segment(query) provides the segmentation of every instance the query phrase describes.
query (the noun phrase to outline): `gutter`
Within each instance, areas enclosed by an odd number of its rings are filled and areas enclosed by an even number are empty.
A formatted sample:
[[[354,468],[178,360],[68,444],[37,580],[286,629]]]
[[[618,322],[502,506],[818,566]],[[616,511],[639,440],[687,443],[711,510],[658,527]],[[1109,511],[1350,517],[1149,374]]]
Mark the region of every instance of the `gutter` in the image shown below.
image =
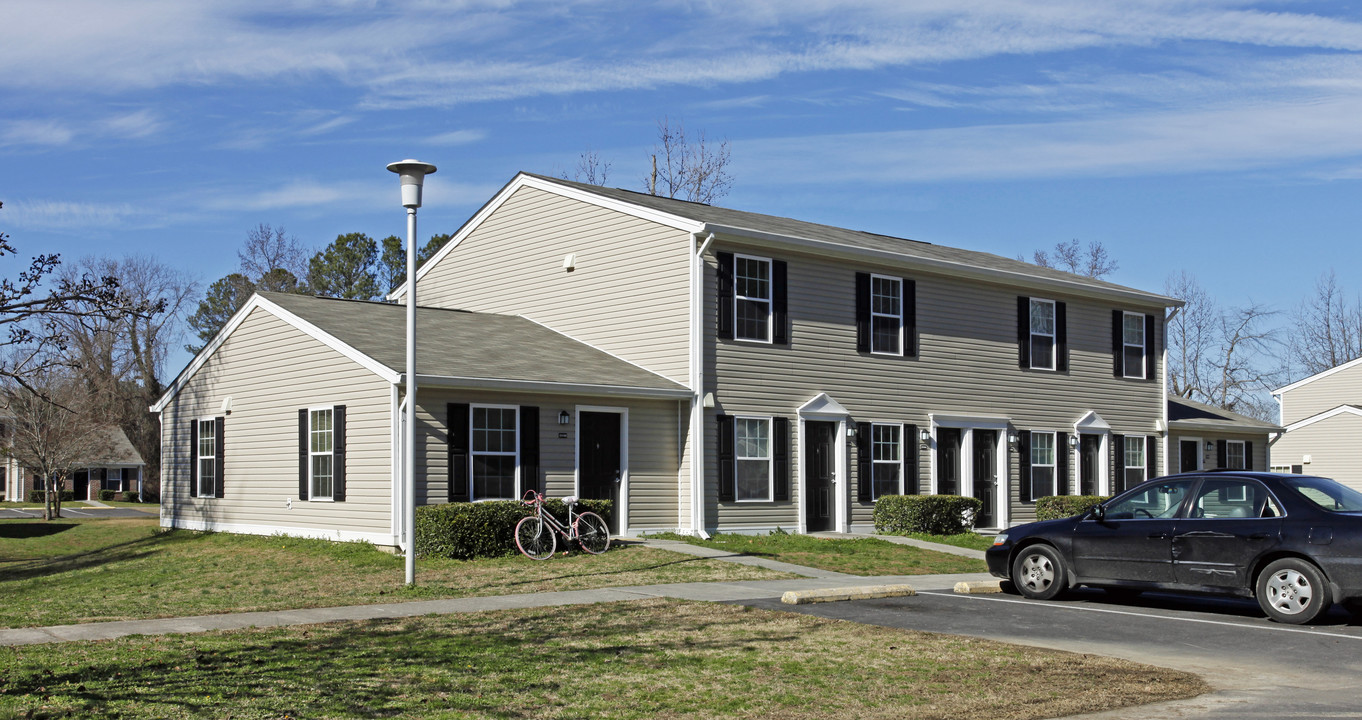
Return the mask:
[[[691,391],[677,384],[674,388],[661,387],[611,385],[474,377],[424,375],[417,373],[417,386],[430,386],[532,392],[550,394],[579,394],[635,398],[680,399],[693,397]],[[405,385],[405,373],[397,383]]]
[[[703,283],[704,256],[715,239],[715,232],[709,232],[703,241],[696,247],[700,232],[692,232],[689,236],[693,253],[691,257],[690,282],[690,397],[691,404],[690,431],[691,516],[690,521],[692,533],[703,539],[709,539],[705,526],[705,479],[706,451],[704,439],[704,411],[703,402],[705,381],[704,376]]]

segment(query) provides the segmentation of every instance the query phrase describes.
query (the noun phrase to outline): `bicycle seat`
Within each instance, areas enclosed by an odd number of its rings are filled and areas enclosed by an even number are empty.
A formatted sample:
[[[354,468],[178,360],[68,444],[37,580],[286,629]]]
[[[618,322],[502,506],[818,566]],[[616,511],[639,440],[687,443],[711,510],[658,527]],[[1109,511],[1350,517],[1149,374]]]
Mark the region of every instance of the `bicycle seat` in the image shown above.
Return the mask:
[[[578,500],[577,496],[570,495],[562,498],[562,502],[568,505],[577,504]]]

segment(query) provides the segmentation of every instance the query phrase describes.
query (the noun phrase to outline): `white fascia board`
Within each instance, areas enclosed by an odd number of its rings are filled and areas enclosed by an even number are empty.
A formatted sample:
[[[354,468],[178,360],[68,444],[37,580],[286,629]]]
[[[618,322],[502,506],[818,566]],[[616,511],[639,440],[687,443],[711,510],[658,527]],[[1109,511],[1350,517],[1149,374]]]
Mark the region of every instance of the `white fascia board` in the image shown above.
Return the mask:
[[[1362,416],[1362,409],[1349,405],[1342,405],[1329,410],[1325,411],[1285,426],[1284,431],[1289,432],[1304,427],[1308,426],[1344,413]]]
[[[1200,432],[1209,431],[1226,433],[1249,434],[1268,434],[1282,432],[1282,427],[1247,427],[1230,423],[1171,421],[1169,425],[1171,431],[1190,432]]]
[[[151,412],[160,412],[240,325],[252,311],[258,308],[271,314],[376,374],[387,382],[396,383],[401,375],[310,323],[257,294],[253,295],[233,316],[210,342],[177,377],[157,402],[149,408]]]
[[[550,394],[626,397],[649,399],[689,399],[694,395],[689,389],[679,386],[675,388],[661,388],[523,380],[477,377],[423,375],[418,373],[418,387],[450,387]]]
[[[853,260],[871,258],[895,265],[922,268],[953,276],[985,280],[1013,286],[1059,290],[1072,295],[1130,302],[1145,306],[1180,307],[1186,304],[1180,300],[1143,291],[1099,288],[1063,280],[1035,276],[1026,273],[986,268],[968,264],[889,251],[865,248],[828,241],[778,234],[738,227],[705,224],[703,231],[736,239],[755,240],[759,244],[767,244],[777,247],[799,247],[813,253]]]
[[[703,223],[612,198],[599,195],[520,173],[464,224],[443,248],[423,264],[416,274],[417,282],[432,268],[441,261],[521,188],[529,187],[615,211],[687,232],[698,232]],[[405,295],[408,284],[405,282],[387,295],[387,300],[400,301]]]
[[[1344,370],[1349,369],[1362,363],[1362,357],[1360,357],[1292,383],[1286,386],[1270,391],[1272,395],[1280,397],[1282,393],[1296,389],[1302,386]]]

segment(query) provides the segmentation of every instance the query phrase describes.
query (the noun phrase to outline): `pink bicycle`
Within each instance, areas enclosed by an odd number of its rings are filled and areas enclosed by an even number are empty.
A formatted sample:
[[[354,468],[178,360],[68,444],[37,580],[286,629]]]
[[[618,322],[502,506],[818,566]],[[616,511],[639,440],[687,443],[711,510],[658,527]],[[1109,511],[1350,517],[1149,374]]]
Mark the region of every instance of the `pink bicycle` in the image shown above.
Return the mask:
[[[562,498],[568,509],[568,521],[566,525],[544,509],[544,495],[529,489],[522,500],[523,505],[535,507],[535,513],[520,520],[516,525],[515,534],[516,545],[523,554],[534,560],[544,560],[552,557],[556,549],[557,535],[561,535],[568,544],[575,541],[589,554],[600,554],[609,549],[610,537],[608,526],[600,516],[590,511],[576,513],[577,498],[573,496]]]

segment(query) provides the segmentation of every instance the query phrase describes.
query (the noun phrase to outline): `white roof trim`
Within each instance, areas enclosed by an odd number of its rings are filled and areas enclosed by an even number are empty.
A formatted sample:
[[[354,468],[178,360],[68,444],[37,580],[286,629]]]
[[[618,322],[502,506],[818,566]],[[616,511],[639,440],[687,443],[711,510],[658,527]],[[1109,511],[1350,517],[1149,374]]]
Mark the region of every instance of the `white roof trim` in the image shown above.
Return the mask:
[[[256,293],[250,298],[179,375],[157,402],[149,408],[153,412],[161,412],[173,398],[241,324],[250,313],[257,308],[269,313],[369,370],[388,382],[394,383],[399,380],[400,374],[283,308]]]
[[[458,231],[443,248],[421,266],[415,275],[418,282],[447,255],[494,213],[502,204],[523,187],[529,187],[626,214],[686,232],[699,232],[703,223],[633,204],[529,176],[522,172],[514,178],[467,222]],[[406,293],[407,283],[405,282],[387,295],[388,300],[400,300]]]
[[[693,393],[687,388],[658,388],[593,384],[489,378],[482,377],[446,376],[425,375],[417,373],[418,387],[435,386],[546,393],[551,394],[573,394],[643,398],[688,399],[693,397]]]
[[[1328,410],[1298,421],[1289,425],[1285,426],[1284,430],[1288,432],[1311,425],[1344,413],[1362,416],[1362,409],[1348,405],[1341,405],[1332,409]]]
[[[1270,391],[1272,395],[1279,396],[1283,393],[1300,387],[1314,381],[1344,370],[1349,369],[1362,363],[1362,357],[1347,362],[1305,378],[1278,389]]]
[[[1076,433],[1081,433],[1084,431],[1096,430],[1111,431],[1110,425],[1095,411],[1090,410],[1074,423],[1074,429]]]
[[[849,411],[842,405],[825,393],[820,393],[800,406],[796,412],[800,415],[820,415],[844,417],[849,416]]]

